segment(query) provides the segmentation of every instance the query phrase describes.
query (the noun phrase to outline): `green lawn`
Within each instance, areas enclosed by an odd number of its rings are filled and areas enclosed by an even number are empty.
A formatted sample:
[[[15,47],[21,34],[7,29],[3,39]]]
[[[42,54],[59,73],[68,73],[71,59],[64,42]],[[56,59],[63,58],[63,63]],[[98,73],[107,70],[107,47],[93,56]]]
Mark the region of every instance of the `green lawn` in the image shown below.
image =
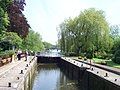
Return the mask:
[[[94,62],[99,64],[104,61],[108,64],[107,65],[112,67],[119,68],[120,70],[120,64],[115,63],[111,60],[107,60],[95,58],[93,58],[93,60]]]

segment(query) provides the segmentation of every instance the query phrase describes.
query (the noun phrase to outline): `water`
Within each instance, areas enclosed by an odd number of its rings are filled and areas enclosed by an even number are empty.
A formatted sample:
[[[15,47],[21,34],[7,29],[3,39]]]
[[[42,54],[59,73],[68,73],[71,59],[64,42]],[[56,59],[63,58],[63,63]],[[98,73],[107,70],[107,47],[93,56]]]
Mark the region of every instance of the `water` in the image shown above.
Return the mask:
[[[36,75],[34,80],[33,82],[33,86],[32,90],[80,90],[78,86],[76,81],[72,80],[69,79],[61,70],[56,64],[48,64],[44,65],[39,65],[37,71],[36,70]]]
[[[62,55],[61,54],[60,50],[55,49],[51,49],[49,50],[37,53],[38,56],[44,56],[57,57],[64,56]]]

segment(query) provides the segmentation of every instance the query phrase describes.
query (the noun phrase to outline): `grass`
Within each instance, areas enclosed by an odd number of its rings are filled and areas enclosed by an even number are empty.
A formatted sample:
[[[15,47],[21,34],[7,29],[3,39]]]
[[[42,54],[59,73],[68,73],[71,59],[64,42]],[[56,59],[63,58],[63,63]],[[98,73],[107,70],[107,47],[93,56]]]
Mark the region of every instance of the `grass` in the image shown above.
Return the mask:
[[[107,66],[118,68],[120,69],[120,64],[115,63],[111,60],[107,60],[95,58],[93,58],[93,60],[94,62],[99,64],[104,61],[105,62],[107,63]]]

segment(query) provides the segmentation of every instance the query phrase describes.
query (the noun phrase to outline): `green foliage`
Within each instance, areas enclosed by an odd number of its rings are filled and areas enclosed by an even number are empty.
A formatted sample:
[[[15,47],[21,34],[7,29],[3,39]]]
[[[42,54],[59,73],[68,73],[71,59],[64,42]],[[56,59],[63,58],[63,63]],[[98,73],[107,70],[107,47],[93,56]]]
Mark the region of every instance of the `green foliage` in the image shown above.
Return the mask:
[[[14,1],[12,0],[0,0],[0,6],[4,9],[2,10],[7,11],[8,6]]]
[[[23,40],[22,47],[21,48],[25,50],[28,49],[26,50],[36,51],[40,51],[44,49],[44,46],[42,42],[42,38],[41,38],[40,34],[37,33],[32,30],[30,30],[28,36],[27,35],[26,39]]]
[[[119,48],[120,50],[120,37],[114,39],[114,44],[112,50],[113,55]]]
[[[11,50],[8,51],[0,52],[0,57],[2,58],[6,58],[11,57],[14,53],[15,55],[15,52]]]
[[[109,31],[110,29],[108,24],[105,18],[104,13],[103,11],[94,9],[95,8],[89,8],[91,9],[84,10],[84,11],[80,13],[80,15],[74,18],[70,18],[66,20],[61,24],[60,23],[60,28],[59,32],[60,36],[59,40],[61,49],[61,51],[66,52],[74,52],[78,55],[82,52],[91,52],[91,55],[87,55],[91,57],[94,51],[98,51],[100,52],[104,51],[109,52],[112,47],[113,43],[112,42],[111,44],[112,40],[109,35]]]
[[[1,17],[0,22],[0,34],[4,31],[5,31],[7,26],[9,25],[9,21],[7,12],[5,11],[0,7],[0,19]]]
[[[90,51],[86,53],[86,58],[91,59],[93,58],[93,53]]]
[[[3,35],[3,34],[7,29],[8,24],[9,26],[9,20],[7,10],[7,8],[12,1],[13,0],[0,0],[0,42]]]
[[[68,51],[67,56],[77,56],[75,52],[69,52]]]
[[[94,58],[102,59],[106,59],[107,58],[107,54],[104,50],[103,52],[98,52],[94,53]]]
[[[120,49],[116,51],[112,60],[113,60],[113,62],[120,64]]]
[[[44,47],[46,50],[52,48],[52,44],[47,42],[43,42]]]
[[[2,41],[7,41],[12,45],[17,46],[15,47],[20,47],[22,43],[22,39],[16,34],[18,33],[10,32],[6,32],[3,38],[2,37]]]
[[[7,50],[12,49],[12,44],[8,41],[1,41],[0,44],[1,51],[3,51]]]
[[[0,34],[4,31],[5,31],[7,27],[9,24],[9,20],[7,10],[8,5],[13,1],[11,0],[0,0]]]

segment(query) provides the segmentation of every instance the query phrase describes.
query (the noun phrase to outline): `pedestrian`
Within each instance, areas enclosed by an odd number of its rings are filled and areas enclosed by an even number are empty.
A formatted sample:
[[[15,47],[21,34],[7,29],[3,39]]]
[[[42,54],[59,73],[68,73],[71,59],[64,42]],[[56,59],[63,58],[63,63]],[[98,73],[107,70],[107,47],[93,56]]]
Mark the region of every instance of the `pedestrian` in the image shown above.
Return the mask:
[[[21,60],[21,55],[22,51],[19,49],[17,52],[17,56],[18,60]]]
[[[25,56],[26,60],[24,61],[27,61],[28,51],[26,50],[25,52]]]

